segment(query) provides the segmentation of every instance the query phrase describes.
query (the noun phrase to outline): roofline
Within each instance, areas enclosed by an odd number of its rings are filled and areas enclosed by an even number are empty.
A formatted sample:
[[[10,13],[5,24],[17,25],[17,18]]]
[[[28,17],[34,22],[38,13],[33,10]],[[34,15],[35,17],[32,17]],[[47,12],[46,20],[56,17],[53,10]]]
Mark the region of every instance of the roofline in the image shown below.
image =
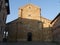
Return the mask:
[[[52,21],[42,16],[41,17],[49,21]]]
[[[51,25],[60,15],[60,13],[58,13],[58,15],[51,21]]]
[[[38,6],[31,3],[27,4],[24,5],[19,7],[19,9],[21,9],[28,5],[34,5],[36,7],[41,9],[42,8]]]
[[[19,19],[17,18],[18,19],[14,19],[14,20],[7,23],[5,24],[7,25]]]

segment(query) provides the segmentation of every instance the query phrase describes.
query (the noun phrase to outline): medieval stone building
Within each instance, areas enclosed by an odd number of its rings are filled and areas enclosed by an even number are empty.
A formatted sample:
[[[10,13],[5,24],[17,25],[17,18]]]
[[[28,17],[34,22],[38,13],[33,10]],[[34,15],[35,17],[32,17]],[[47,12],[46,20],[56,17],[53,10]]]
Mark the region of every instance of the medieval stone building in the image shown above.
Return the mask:
[[[0,41],[6,40],[5,39],[6,37],[7,41],[55,41],[60,42],[60,19],[59,21],[60,17],[60,12],[54,19],[53,21],[52,19],[52,21],[43,17],[42,18],[41,12],[41,8],[32,4],[28,4],[24,6],[19,8],[18,17],[18,18],[6,24],[6,19],[8,14],[10,14],[9,5],[9,1],[7,0],[0,0]],[[6,32],[8,32],[8,37],[6,36]]]
[[[53,41],[60,42],[60,12],[54,19],[51,23],[52,27],[53,35],[52,33],[53,37]]]
[[[28,4],[20,8],[19,9],[18,15],[19,13],[18,19],[15,20],[11,22],[7,23],[7,27],[6,28],[8,31],[8,39],[7,37],[8,41],[52,41],[52,37],[51,24],[50,26],[51,20],[49,20],[41,16],[41,8],[39,8],[39,7],[32,4]]]
[[[8,0],[0,0],[0,41],[3,41],[5,28],[6,26],[6,20],[7,16],[10,12],[9,11],[9,4]]]

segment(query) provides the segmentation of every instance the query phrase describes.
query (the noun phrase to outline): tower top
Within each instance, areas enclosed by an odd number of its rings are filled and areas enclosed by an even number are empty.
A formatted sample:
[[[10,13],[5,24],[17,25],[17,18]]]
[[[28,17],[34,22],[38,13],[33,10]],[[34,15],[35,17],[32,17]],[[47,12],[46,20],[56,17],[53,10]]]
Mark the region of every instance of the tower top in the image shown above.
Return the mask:
[[[22,9],[28,7],[32,7],[30,6],[35,7],[41,9],[40,7],[30,3],[31,4],[27,4],[25,5],[20,7],[19,9]]]

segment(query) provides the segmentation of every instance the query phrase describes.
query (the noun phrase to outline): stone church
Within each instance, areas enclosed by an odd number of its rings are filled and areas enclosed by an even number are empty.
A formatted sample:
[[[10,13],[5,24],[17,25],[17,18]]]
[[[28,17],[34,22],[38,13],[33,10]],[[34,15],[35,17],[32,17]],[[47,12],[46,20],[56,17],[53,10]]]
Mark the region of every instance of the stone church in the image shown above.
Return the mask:
[[[18,14],[18,18],[13,21],[10,22],[5,25],[7,25],[6,28],[7,32],[8,30],[8,35],[7,40],[10,41],[52,41],[53,40],[52,35],[51,24],[51,20],[47,19],[43,17],[42,18],[41,12],[41,8],[35,5],[31,4],[26,4],[28,5],[23,6],[18,9],[19,10]]]
[[[51,41],[49,42],[54,41],[60,42],[60,12],[52,21],[43,17],[41,14],[41,8],[37,6],[32,4],[28,4],[19,8],[18,11],[18,18],[6,24],[6,20],[9,13],[10,15],[9,4],[9,0],[0,0],[0,42],[5,41]]]

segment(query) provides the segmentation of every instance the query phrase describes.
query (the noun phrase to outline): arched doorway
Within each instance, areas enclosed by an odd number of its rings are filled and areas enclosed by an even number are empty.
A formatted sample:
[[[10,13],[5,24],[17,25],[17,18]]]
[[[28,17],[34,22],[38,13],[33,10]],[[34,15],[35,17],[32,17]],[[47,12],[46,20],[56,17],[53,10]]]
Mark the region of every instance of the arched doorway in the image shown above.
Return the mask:
[[[28,32],[27,37],[27,41],[32,41],[32,33],[30,32]]]

